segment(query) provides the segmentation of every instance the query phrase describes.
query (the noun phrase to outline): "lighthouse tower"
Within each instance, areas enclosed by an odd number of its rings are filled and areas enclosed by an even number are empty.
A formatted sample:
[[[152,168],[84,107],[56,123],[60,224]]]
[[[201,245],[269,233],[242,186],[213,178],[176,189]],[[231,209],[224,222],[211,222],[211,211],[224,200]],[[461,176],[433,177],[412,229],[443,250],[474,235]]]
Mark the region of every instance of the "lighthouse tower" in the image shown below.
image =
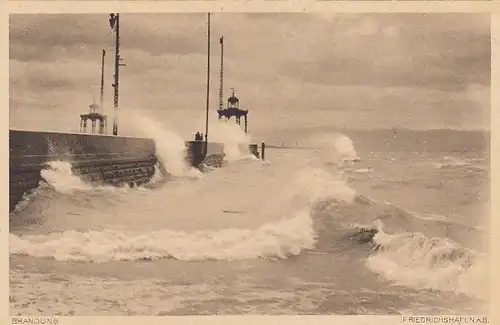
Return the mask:
[[[244,117],[244,123],[245,133],[249,132],[248,131],[248,121],[247,116],[249,111],[247,110],[240,109],[239,102],[240,104],[239,98],[236,97],[234,89],[232,89],[232,96],[228,98],[227,103],[227,108],[218,110],[219,119],[225,118],[227,119],[231,119],[231,117],[235,117],[236,123],[241,126],[241,117]]]

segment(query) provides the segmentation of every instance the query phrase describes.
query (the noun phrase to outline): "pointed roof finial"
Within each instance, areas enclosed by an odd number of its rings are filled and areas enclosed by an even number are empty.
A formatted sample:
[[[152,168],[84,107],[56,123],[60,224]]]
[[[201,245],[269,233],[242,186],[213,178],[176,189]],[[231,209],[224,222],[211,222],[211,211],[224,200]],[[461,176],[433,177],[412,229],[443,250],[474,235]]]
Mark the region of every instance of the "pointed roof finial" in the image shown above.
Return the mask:
[[[231,88],[232,92],[232,96],[228,98],[228,102],[232,104],[234,104],[240,101],[239,100],[235,95],[235,91],[234,88]]]

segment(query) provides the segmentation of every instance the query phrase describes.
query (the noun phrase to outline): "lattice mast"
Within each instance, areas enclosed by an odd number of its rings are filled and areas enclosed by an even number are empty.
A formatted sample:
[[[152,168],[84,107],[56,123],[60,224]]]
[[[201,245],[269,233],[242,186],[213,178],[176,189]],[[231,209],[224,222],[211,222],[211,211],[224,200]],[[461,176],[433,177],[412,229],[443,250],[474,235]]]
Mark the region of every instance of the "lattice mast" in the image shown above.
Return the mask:
[[[99,122],[98,134],[105,134],[107,131],[107,116],[102,114],[103,93],[104,69],[104,62],[105,52],[103,49],[102,53],[101,64],[101,99],[100,97],[101,106],[97,105],[94,100],[93,104],[89,105],[89,109],[88,113],[80,114],[80,132],[87,133],[87,122],[90,120],[92,124],[91,134],[96,134],[96,123]]]
[[[119,14],[110,13],[109,21],[111,29],[115,31],[115,65],[114,82],[112,85],[114,89],[114,114],[113,131],[113,135],[118,135],[118,118],[119,96],[119,67],[127,65],[120,63],[122,59],[120,55],[120,37],[119,32],[120,34],[119,26],[120,28],[119,19]]]
[[[101,76],[100,95],[100,112],[102,115],[103,111],[103,106],[104,88],[104,69],[105,57],[106,53],[104,49],[102,51],[101,70]]]
[[[220,77],[220,81],[219,100],[219,110],[222,110],[223,108],[223,94],[224,90],[223,85],[223,75],[224,69],[223,71],[224,64],[223,66],[224,60],[224,44],[223,35],[220,39],[221,55]]]

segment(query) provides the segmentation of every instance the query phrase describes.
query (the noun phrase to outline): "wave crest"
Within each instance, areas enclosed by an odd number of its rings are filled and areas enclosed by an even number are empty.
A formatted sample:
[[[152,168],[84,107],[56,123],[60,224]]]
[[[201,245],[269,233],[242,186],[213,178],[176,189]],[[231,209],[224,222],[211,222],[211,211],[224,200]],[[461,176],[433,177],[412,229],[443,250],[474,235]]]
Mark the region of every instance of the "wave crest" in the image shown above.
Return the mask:
[[[399,284],[420,289],[434,289],[464,293],[475,297],[482,298],[486,297],[487,284],[485,280],[486,263],[482,255],[457,243],[446,238],[428,237],[420,233],[410,233],[388,234],[379,229],[373,240],[376,245],[375,252],[367,259],[367,266],[372,270],[382,275],[387,279]]]
[[[41,169],[41,175],[42,179],[54,188],[61,193],[69,194],[76,190],[89,190],[93,188],[77,176],[73,174],[71,165],[69,162],[61,161],[53,161],[48,163],[49,168]]]
[[[172,258],[191,261],[212,259],[221,260],[238,260],[258,258],[285,258],[291,255],[298,255],[304,249],[310,249],[314,247],[315,239],[311,220],[307,213],[302,213],[291,219],[284,219],[274,223],[268,223],[254,230],[246,229],[226,229],[218,231],[200,231],[189,233],[164,229],[152,233],[140,234],[127,233],[115,230],[91,231],[86,232],[68,231],[43,235],[22,236],[10,235],[10,250],[12,254],[27,255],[38,257],[51,258],[61,261],[105,262],[115,260],[130,260]]]

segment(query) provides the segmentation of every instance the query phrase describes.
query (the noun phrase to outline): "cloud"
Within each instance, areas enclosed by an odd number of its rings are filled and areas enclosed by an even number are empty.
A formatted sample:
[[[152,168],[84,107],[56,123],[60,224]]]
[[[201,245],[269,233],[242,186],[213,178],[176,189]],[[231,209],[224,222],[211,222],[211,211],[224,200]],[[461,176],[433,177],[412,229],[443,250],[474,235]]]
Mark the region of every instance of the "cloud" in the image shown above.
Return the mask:
[[[478,14],[247,14],[221,13],[212,15],[212,68],[210,101],[212,111],[218,106],[219,64],[219,37],[225,35],[225,96],[234,87],[243,107],[250,110],[249,121],[250,131],[263,134],[293,127],[323,126],[361,128],[397,127],[420,128],[432,127],[480,128],[489,126],[490,48],[489,15]],[[30,128],[46,125],[52,128],[78,126],[78,117],[99,94],[101,49],[107,49],[105,72],[105,111],[112,115],[113,34],[109,27],[107,14],[45,15],[11,15],[10,35],[11,126]],[[206,77],[206,14],[121,14],[121,54],[126,64],[120,75],[120,105],[123,109],[143,111],[190,134],[189,122],[204,117]]]
[[[9,57],[16,60],[29,61],[33,60],[46,61],[56,60],[65,55],[87,55],[97,47],[114,47],[114,35],[108,23],[108,15],[82,14],[60,14],[26,15],[11,15],[10,41],[12,45]],[[201,37],[189,37],[198,33],[202,36],[204,23],[201,14],[191,14],[186,16],[175,14],[168,14],[158,15],[152,14],[132,15],[120,14],[121,23],[122,48],[147,52],[154,55],[160,55],[168,53],[187,55],[191,53],[199,53],[204,50],[204,44]]]
[[[488,17],[484,16],[486,23],[478,21],[476,17],[472,18],[470,29],[463,29],[464,21],[468,21],[469,15],[461,14],[450,15],[436,14],[404,14],[376,15],[363,15],[357,19],[350,17],[346,19],[341,18],[332,25],[343,28],[332,28],[332,33],[328,40],[319,39],[327,44],[322,45],[323,50],[312,53],[306,61],[296,60],[287,63],[283,72],[295,78],[312,82],[333,85],[377,85],[382,87],[397,86],[414,86],[454,90],[466,88],[469,83],[478,83],[489,86],[490,74],[490,37]],[[310,46],[315,50],[319,46]]]

